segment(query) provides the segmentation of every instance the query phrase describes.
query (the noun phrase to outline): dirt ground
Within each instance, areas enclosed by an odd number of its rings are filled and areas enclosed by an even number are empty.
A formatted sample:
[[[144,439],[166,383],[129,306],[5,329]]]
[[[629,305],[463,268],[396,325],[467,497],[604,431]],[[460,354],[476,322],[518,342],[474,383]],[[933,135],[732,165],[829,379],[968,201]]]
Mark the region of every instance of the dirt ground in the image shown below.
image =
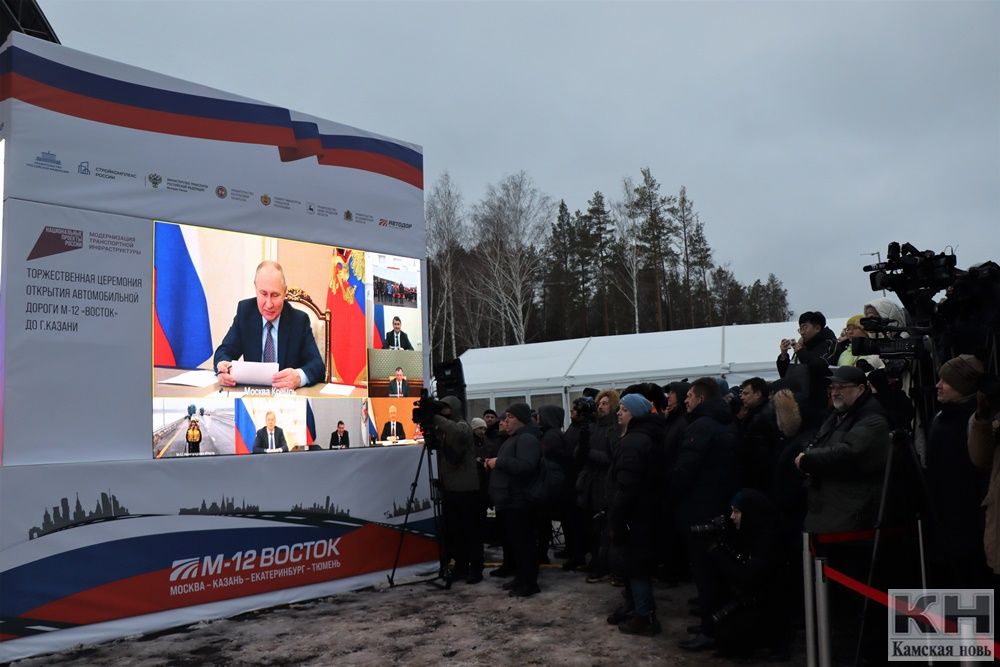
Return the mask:
[[[229,619],[200,623],[148,636],[121,640],[16,662],[17,667],[41,667],[55,664],[94,667],[102,666],[301,665],[442,665],[732,665],[736,663],[705,653],[689,653],[677,648],[677,641],[689,637],[685,628],[696,620],[688,614],[687,600],[695,595],[690,584],[669,589],[657,584],[656,597],[663,633],[651,638],[624,635],[604,620],[620,601],[620,590],[607,583],[587,584],[582,573],[564,572],[557,566],[543,566],[539,581],[542,592],[528,599],[511,598],[499,587],[503,580],[489,577],[477,585],[455,583],[449,592],[422,582],[350,592],[313,601],[251,613]],[[800,650],[787,665],[805,664]]]

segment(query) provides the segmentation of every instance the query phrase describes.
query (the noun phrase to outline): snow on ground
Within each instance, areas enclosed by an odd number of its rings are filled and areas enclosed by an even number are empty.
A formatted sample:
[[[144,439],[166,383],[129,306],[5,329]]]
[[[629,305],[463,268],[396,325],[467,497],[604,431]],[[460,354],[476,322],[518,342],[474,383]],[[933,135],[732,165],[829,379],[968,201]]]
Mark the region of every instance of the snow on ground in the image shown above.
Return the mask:
[[[627,636],[607,624],[605,618],[621,600],[621,590],[606,583],[587,584],[582,573],[564,572],[557,566],[546,566],[538,580],[543,592],[527,599],[511,598],[499,587],[504,580],[488,577],[476,586],[457,581],[448,592],[422,582],[351,592],[307,602],[179,628],[144,637],[127,639],[19,661],[16,667],[41,667],[55,664],[86,667],[115,666],[149,667],[167,665],[179,667],[244,665],[305,666],[352,665],[730,665],[736,664],[708,653],[689,653],[677,648],[677,641],[689,637],[685,629],[697,620],[688,614],[687,600],[695,595],[692,584],[669,588],[657,583],[656,596],[663,632],[654,638]],[[799,665],[805,662],[800,650],[789,665]]]

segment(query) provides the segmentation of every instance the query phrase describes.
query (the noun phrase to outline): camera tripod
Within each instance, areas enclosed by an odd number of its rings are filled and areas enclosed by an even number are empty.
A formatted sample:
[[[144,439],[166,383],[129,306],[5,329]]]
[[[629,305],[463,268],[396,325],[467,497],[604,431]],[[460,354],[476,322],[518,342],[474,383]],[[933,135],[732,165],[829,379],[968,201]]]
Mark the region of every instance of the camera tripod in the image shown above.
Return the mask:
[[[451,573],[447,566],[447,557],[444,546],[445,524],[445,516],[443,511],[440,481],[434,474],[432,452],[425,439],[419,459],[413,481],[410,486],[410,491],[403,522],[399,529],[400,533],[391,573],[387,576],[390,587],[396,587],[395,576],[398,567],[411,511],[414,505],[415,495],[419,484],[423,466],[426,458],[428,484],[429,484],[439,558],[439,567],[436,575],[430,578],[407,583],[429,583],[445,590],[450,590],[452,582]]]

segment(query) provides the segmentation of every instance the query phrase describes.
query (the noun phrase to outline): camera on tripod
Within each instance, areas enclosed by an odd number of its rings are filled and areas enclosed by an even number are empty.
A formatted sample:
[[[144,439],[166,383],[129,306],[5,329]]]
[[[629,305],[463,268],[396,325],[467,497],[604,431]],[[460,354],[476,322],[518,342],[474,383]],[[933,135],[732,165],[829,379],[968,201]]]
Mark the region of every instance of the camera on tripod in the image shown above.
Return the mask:
[[[887,290],[895,292],[909,292],[919,289],[931,289],[935,292],[948,287],[953,283],[958,274],[956,267],[956,255],[943,252],[936,254],[929,250],[921,251],[909,243],[892,242],[888,245],[886,261],[864,266],[863,271],[871,273],[870,278],[871,287],[873,291]]]
[[[692,534],[708,535],[713,534],[724,535],[728,533],[734,526],[730,518],[725,515],[720,515],[705,524],[693,525],[689,528]]]

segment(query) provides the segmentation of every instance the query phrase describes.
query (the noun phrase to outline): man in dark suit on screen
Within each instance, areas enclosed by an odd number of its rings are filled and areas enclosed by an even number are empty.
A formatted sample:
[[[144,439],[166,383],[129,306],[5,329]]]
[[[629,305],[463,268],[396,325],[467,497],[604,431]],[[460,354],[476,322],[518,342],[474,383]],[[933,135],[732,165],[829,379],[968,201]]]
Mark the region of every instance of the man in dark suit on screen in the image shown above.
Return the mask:
[[[384,349],[391,349],[414,350],[406,333],[401,330],[401,320],[398,316],[394,316],[392,320],[393,329],[385,334]]]
[[[343,421],[338,421],[336,430],[331,433],[329,449],[341,448],[345,448],[349,447],[349,432],[345,429],[345,425]]]
[[[407,396],[409,392],[407,379],[406,381],[401,367],[397,367],[395,370],[395,379],[391,380],[389,386],[389,397],[403,397]]]
[[[284,452],[288,451],[287,443],[282,429],[276,426],[276,414],[272,411],[268,411],[265,416],[266,426],[258,431],[255,438],[253,448],[253,454],[265,453],[269,450],[279,449]]]
[[[292,307],[285,299],[287,288],[282,268],[277,262],[263,261],[257,268],[254,281],[256,297],[240,301],[231,327],[215,352],[214,361],[220,385],[228,387],[235,386],[237,381],[230,375],[231,361],[242,357],[245,361],[262,362],[278,362],[279,370],[272,378],[273,388],[292,389],[310,385],[324,378],[325,366],[313,336],[308,315]]]
[[[393,441],[405,439],[406,435],[401,422],[396,421],[397,415],[397,408],[392,404],[388,410],[388,416],[389,420],[385,423],[381,433],[380,440],[385,441]]]

